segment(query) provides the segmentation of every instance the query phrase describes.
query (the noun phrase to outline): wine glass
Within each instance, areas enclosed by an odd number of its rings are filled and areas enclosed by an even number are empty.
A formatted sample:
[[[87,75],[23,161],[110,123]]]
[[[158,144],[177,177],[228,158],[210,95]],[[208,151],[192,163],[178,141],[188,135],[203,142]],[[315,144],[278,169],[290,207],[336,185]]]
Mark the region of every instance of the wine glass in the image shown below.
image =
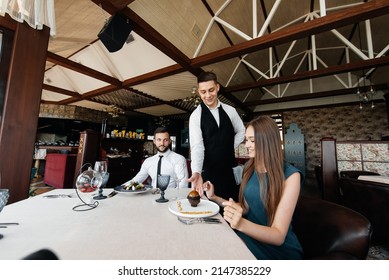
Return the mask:
[[[98,190],[97,195],[93,196],[93,199],[98,200],[104,199],[108,197],[104,195],[103,194],[103,188],[107,182],[109,177],[109,173],[105,172],[107,173],[95,173],[95,174],[91,181],[91,184],[97,187]]]
[[[180,189],[180,185],[181,179],[178,178],[177,174],[175,174],[174,177],[175,186],[176,190],[176,197],[173,198],[173,200],[179,200],[180,198],[179,193]]]
[[[159,188],[161,192],[161,194],[160,198],[156,199],[156,202],[162,203],[170,201],[164,197],[164,193],[168,186],[170,181],[170,175],[158,175],[157,178],[157,188]]]
[[[77,178],[76,182],[76,186],[79,191],[83,193],[91,193],[96,191],[100,186],[102,182],[102,180],[101,175],[93,170],[89,167],[86,171],[82,172]]]
[[[107,171],[107,162],[105,161],[96,161],[94,167],[94,171],[100,173],[100,174],[108,172]]]
[[[93,209],[97,207],[99,202],[95,201],[93,203],[89,201],[85,201],[80,195],[79,192],[84,193],[93,193],[98,189],[99,189],[103,181],[102,177],[101,177],[100,173],[96,172],[90,167],[88,167],[88,169],[80,174],[77,178],[75,183],[76,187],[76,194],[83,204],[79,205],[73,207],[73,210],[78,211],[84,211]]]
[[[95,181],[96,183],[100,181],[101,181],[98,188],[98,195],[94,196],[93,199],[99,200],[107,198],[107,196],[103,195],[103,189],[107,183],[108,182],[109,174],[107,171],[107,162],[105,161],[96,161],[94,167],[94,175]]]
[[[0,189],[0,212],[2,211],[3,207],[7,204],[9,196],[9,190],[7,189]],[[4,236],[0,234],[0,239],[4,238],[2,237]]]

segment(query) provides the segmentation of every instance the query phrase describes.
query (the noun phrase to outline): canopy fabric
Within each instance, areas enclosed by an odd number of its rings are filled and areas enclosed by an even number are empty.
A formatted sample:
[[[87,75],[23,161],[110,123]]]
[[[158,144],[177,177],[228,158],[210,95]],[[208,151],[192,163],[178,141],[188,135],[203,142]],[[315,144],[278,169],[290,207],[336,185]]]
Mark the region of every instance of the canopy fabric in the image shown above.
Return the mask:
[[[43,28],[43,24],[49,27],[51,36],[56,36],[55,15],[54,4],[54,0],[0,0],[0,15],[5,16],[6,12],[10,17],[19,22],[27,22],[31,27],[39,30]]]

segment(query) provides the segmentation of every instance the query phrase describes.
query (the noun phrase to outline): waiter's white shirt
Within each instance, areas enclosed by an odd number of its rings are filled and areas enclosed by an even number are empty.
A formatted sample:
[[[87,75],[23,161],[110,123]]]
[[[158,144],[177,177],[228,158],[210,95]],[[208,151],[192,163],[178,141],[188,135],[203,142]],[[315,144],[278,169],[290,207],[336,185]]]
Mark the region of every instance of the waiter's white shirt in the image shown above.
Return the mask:
[[[150,176],[152,183],[153,188],[156,188],[157,167],[159,159],[159,155],[163,155],[161,166],[161,174],[171,176],[170,181],[168,188],[175,188],[179,181],[179,187],[183,188],[187,188],[188,184],[187,180],[188,176],[187,162],[184,156],[174,152],[169,149],[164,153],[158,153],[148,158],[146,158],[142,165],[140,171],[136,174],[137,175],[126,183],[130,182],[130,181],[142,183]]]
[[[191,152],[191,168],[192,172],[197,172],[201,174],[204,160],[204,152],[205,148],[201,129],[201,113],[202,109],[199,105],[193,112],[190,117],[189,122],[189,136]],[[218,109],[221,104],[223,109],[226,112],[230,119],[233,126],[235,132],[234,143],[234,148],[236,148],[243,142],[245,133],[245,127],[240,117],[235,108],[227,104],[223,103],[218,100],[218,105],[213,109],[209,108],[216,121],[218,126],[220,126],[219,110]]]

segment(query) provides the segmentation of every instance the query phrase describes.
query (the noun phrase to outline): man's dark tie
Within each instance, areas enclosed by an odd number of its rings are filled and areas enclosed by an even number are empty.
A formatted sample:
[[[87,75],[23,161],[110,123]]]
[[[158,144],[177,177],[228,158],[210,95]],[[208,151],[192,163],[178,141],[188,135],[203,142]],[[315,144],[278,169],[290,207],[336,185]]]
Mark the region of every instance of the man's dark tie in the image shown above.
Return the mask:
[[[161,164],[163,155],[159,155],[159,159],[157,169],[157,176],[161,174]]]

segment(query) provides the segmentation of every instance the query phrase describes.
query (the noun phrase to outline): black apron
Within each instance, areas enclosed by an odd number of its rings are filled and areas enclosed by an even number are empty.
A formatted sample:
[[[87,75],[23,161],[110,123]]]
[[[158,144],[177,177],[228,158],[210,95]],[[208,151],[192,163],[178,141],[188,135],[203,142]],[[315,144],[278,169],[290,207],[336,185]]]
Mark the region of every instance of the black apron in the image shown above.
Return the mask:
[[[236,184],[232,168],[237,165],[234,148],[234,142],[235,132],[230,118],[220,105],[219,109],[220,126],[218,126],[215,119],[207,106],[201,103],[202,109],[201,118],[200,122],[205,150],[203,167],[203,171],[202,175],[204,182],[208,180],[215,185],[215,193],[216,195],[226,199],[233,198],[235,202],[238,200],[239,186]]]

